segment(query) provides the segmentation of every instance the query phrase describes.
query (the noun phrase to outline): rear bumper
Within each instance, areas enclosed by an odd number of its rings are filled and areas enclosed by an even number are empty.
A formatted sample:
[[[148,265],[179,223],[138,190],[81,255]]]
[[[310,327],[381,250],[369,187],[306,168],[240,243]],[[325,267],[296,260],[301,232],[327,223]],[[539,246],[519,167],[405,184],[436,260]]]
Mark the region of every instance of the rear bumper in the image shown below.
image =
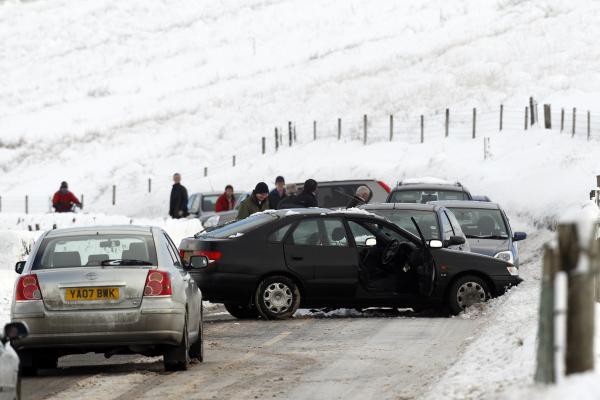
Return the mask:
[[[253,294],[253,290],[256,285],[256,281],[257,277],[253,275],[212,272],[213,273],[198,273],[190,272],[193,278],[196,282],[202,293],[204,299],[214,303],[227,303],[244,302],[248,301]]]
[[[134,309],[109,310],[61,311],[46,311],[42,303],[36,305],[28,304],[25,310],[19,310],[18,304],[13,312],[12,321],[23,321],[28,325],[29,335],[25,338],[14,343],[16,350],[22,350],[32,348],[56,347],[61,348],[82,348],[169,344],[176,345],[181,342],[185,316],[185,306],[174,307],[175,303],[168,299],[154,299],[150,303]],[[34,313],[35,306],[40,309]]]

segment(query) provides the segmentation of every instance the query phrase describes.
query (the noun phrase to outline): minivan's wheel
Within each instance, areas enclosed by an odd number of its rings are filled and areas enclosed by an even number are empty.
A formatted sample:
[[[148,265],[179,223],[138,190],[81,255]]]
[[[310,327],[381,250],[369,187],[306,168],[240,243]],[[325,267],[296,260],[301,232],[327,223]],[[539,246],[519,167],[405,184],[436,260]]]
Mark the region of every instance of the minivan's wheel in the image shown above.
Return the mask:
[[[259,314],[257,310],[254,306],[234,303],[225,303],[224,306],[227,311],[234,317],[238,319],[254,319],[258,318]]]
[[[455,281],[450,288],[448,302],[452,314],[456,315],[474,304],[487,301],[491,298],[490,291],[486,282],[482,279],[476,276],[468,275],[460,278]]]
[[[263,318],[268,319],[277,319],[281,320],[290,318],[296,311],[300,304],[300,293],[299,289],[292,279],[284,276],[272,276],[264,279],[258,286],[255,296],[255,303],[258,311]]]
[[[164,366],[166,371],[180,371],[187,370],[190,361],[189,350],[188,321],[187,313],[185,317],[182,339],[180,344],[176,346],[170,346],[166,349],[163,357],[164,361]]]
[[[189,357],[193,359],[197,359],[200,363],[204,361],[204,347],[203,324],[203,307],[201,306],[200,318],[198,330],[198,337],[196,341],[190,346],[189,353]]]

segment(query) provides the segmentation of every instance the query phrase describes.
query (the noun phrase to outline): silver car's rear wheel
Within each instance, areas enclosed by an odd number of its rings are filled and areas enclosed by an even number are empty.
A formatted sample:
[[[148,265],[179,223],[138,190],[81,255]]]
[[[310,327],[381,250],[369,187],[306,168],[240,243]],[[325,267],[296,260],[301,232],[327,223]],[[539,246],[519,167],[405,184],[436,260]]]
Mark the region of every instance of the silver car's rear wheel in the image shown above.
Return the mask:
[[[189,349],[188,320],[188,317],[186,313],[181,343],[176,346],[169,346],[166,350],[163,357],[165,370],[170,371],[180,371],[187,370],[190,362]]]
[[[262,317],[266,319],[286,319],[291,317],[296,311],[300,304],[300,292],[298,287],[293,280],[285,276],[272,276],[264,279],[258,286],[255,296],[255,301],[256,307]]]

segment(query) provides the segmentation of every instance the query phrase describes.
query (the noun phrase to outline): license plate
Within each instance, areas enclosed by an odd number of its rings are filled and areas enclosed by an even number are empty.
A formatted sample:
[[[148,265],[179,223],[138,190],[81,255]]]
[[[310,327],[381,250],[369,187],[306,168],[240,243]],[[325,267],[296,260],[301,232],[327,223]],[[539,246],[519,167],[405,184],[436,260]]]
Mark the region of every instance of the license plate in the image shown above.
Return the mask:
[[[66,301],[84,301],[107,300],[119,300],[119,288],[109,287],[100,287],[98,288],[67,288],[65,297]]]

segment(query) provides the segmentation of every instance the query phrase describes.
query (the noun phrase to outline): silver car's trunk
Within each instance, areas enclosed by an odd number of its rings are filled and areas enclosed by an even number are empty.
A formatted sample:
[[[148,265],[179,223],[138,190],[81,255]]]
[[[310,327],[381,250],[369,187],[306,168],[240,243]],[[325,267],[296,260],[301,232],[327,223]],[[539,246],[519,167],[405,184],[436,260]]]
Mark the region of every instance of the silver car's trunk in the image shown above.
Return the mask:
[[[51,269],[32,271],[37,274],[45,306],[48,310],[59,311],[65,311],[138,308],[141,303],[148,271],[157,267],[119,266],[117,267],[94,267]]]

